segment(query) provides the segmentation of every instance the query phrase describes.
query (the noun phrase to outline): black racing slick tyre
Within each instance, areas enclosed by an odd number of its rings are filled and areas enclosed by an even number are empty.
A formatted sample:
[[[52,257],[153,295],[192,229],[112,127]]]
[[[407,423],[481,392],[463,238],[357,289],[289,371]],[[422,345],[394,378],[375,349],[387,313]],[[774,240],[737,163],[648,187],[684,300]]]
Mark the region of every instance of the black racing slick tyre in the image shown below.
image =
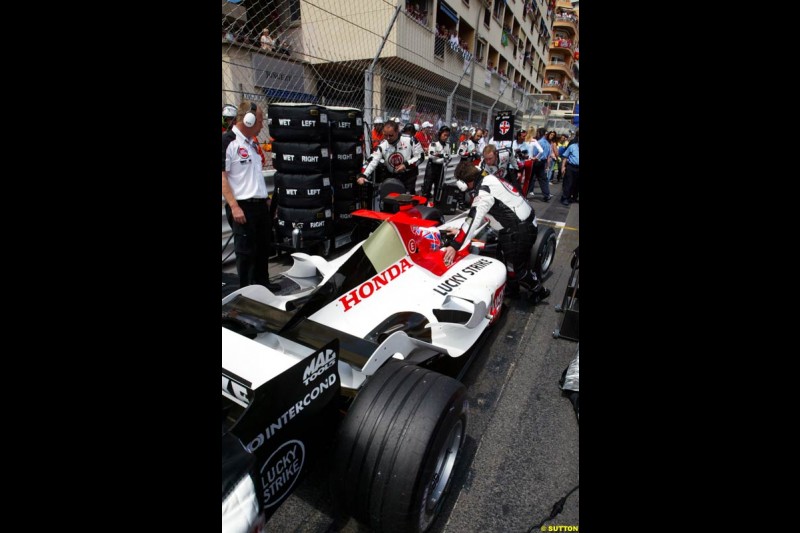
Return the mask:
[[[531,265],[541,279],[551,268],[555,254],[556,246],[556,235],[553,227],[544,227],[540,226],[538,232],[536,241],[532,248]]]
[[[466,389],[461,383],[447,376],[396,360],[390,360],[363,386],[342,423],[335,447],[331,483],[333,497],[339,508],[377,532],[422,532],[428,529],[438,515],[449,487],[466,433],[467,413]]]

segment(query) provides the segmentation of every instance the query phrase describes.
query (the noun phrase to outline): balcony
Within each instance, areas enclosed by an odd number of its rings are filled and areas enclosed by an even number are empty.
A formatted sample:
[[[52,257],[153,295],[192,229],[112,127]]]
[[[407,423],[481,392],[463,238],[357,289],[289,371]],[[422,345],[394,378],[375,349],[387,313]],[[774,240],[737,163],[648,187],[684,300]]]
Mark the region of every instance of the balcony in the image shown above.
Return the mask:
[[[578,31],[577,18],[563,15],[557,15],[554,21],[553,26],[553,30],[559,29],[563,29],[569,32],[573,35],[576,35]]]
[[[419,57],[431,57],[434,49],[434,32],[432,26],[429,21],[431,17],[425,18],[426,24],[422,20],[411,15],[405,16],[401,13],[398,17],[393,31],[395,34],[394,40],[390,35],[390,39],[402,44],[396,47],[396,56],[400,58],[415,64],[419,64]],[[383,57],[387,55],[385,51]]]
[[[554,62],[556,61],[551,61],[546,67],[548,72],[557,72],[562,74],[566,76],[572,76],[571,67],[569,63],[562,61]]]
[[[247,13],[245,7],[240,5],[233,4],[224,0],[222,2],[222,12],[223,18],[227,16],[235,20],[240,21],[243,23],[247,21]]]
[[[550,49],[553,50],[558,49],[569,50],[571,56],[574,51],[574,41],[570,39],[555,39],[551,41]]]
[[[546,94],[551,94],[555,100],[559,100],[561,95],[568,99],[570,93],[568,89],[569,82],[563,82],[559,80],[545,80],[542,85],[542,92]]]

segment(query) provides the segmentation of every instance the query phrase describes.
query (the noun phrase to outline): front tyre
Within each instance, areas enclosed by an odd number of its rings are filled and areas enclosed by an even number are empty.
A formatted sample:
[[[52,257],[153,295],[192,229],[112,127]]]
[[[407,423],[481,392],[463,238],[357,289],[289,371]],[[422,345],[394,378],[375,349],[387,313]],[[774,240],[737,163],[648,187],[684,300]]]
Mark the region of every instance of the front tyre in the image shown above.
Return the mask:
[[[343,510],[375,531],[386,532],[422,532],[428,529],[438,515],[449,488],[466,433],[467,413],[466,389],[460,382],[438,373],[391,359],[368,380],[354,401],[342,424],[335,447],[331,481],[334,499]]]

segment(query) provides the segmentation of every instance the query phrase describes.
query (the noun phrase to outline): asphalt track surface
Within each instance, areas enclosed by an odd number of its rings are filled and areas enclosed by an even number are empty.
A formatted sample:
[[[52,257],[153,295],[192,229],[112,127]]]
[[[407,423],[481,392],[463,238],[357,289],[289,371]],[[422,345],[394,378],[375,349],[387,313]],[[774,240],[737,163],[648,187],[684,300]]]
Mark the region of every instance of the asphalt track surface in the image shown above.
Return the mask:
[[[514,532],[547,531],[549,526],[579,526],[579,425],[572,404],[562,393],[558,383],[560,376],[576,354],[577,342],[553,336],[553,332],[561,326],[564,314],[556,311],[556,305],[562,303],[571,272],[570,261],[573,251],[579,243],[579,204],[564,206],[559,203],[561,183],[551,185],[552,201],[544,203],[537,184],[535,198],[528,197],[541,227],[554,226],[558,239],[554,261],[544,285],[552,291],[549,299],[534,307],[525,299],[506,299],[505,314],[463,371],[462,382],[467,386],[470,408],[465,441],[443,509],[429,532]],[[354,520],[339,516],[328,491],[327,465],[321,460],[307,474],[267,523],[266,530],[273,532],[367,532],[371,530]],[[273,276],[291,265],[287,255],[284,259],[271,265],[270,272]]]

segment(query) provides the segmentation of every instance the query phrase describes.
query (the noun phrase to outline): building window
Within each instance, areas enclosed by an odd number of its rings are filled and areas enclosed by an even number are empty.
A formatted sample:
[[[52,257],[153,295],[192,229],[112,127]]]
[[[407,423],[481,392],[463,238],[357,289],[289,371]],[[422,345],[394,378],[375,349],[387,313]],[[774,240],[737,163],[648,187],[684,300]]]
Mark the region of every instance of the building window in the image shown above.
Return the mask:
[[[493,13],[494,18],[499,19],[502,17],[503,9],[505,5],[506,4],[502,1],[495,0],[493,7]]]
[[[288,0],[290,19],[291,22],[299,21],[301,17],[300,0]]]
[[[407,14],[418,22],[428,27],[428,9],[427,0],[418,1],[414,0],[406,1],[406,10]]]
[[[483,62],[487,43],[484,39],[479,39],[477,44],[476,55],[477,60],[482,63]]]

